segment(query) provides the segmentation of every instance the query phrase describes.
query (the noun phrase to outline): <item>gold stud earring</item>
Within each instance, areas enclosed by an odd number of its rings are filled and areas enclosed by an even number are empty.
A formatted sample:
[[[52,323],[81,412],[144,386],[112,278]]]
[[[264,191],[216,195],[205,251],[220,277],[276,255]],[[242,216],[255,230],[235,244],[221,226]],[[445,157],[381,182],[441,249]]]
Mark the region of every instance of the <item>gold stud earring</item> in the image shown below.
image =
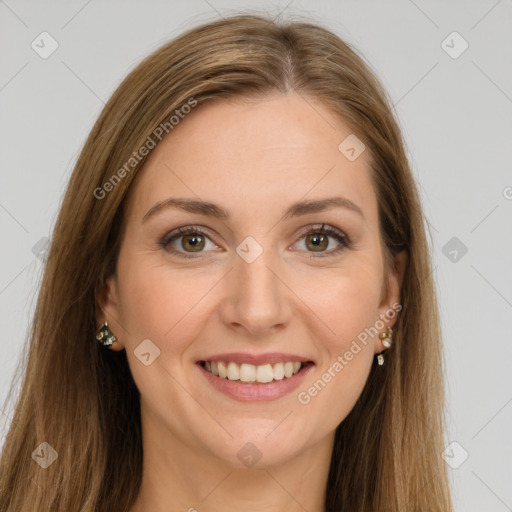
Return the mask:
[[[96,338],[103,346],[107,347],[111,347],[113,343],[117,341],[116,337],[108,327],[107,322],[104,322],[98,329],[96,333]]]
[[[386,332],[379,334],[379,338],[381,339],[382,343],[385,347],[389,349],[391,346],[393,340],[392,339],[393,329],[390,327],[388,327]],[[377,354],[377,359],[378,365],[382,366],[384,363],[384,357],[382,353]]]
[[[392,339],[393,329],[390,327],[388,327],[386,332],[379,334],[379,338],[381,339],[382,343],[386,348],[390,348],[393,340]]]

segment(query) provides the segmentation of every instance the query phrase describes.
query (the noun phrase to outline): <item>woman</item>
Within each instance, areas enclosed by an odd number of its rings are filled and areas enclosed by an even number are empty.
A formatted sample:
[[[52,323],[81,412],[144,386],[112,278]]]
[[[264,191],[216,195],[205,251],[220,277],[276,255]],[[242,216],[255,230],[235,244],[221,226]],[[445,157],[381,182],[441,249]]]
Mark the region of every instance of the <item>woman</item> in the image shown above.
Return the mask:
[[[441,337],[423,214],[397,125],[382,87],[357,52],[328,30],[308,23],[279,24],[258,15],[237,15],[192,29],[145,59],[120,85],[99,117],[76,164],[56,224],[35,315],[23,383],[2,454],[0,510],[121,511],[199,510],[422,511],[452,511],[443,452],[443,386]]]

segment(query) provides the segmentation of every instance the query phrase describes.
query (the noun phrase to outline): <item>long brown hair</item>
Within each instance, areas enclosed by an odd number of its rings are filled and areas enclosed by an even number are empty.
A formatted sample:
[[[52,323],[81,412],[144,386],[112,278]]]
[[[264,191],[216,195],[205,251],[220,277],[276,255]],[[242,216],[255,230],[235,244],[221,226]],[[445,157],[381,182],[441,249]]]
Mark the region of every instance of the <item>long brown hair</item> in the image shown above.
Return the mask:
[[[104,108],[85,143],[72,174],[53,233],[30,336],[26,360],[20,360],[22,382],[0,461],[0,512],[33,510],[88,511],[128,511],[139,491],[142,469],[142,448],[138,391],[130,372],[125,352],[108,351],[95,341],[97,293],[105,278],[114,271],[122,233],[123,206],[131,184],[145,160],[139,149],[159,142],[157,127],[172,129],[169,120],[182,106],[232,96],[256,97],[293,90],[304,96],[318,99],[341,116],[368,148],[371,158],[371,173],[378,201],[381,232],[386,259],[398,251],[407,250],[409,260],[402,286],[401,303],[403,307],[395,327],[394,344],[386,354],[385,367],[373,366],[365,387],[354,408],[337,428],[326,493],[326,512],[361,512],[425,510],[443,512],[452,511],[448,480],[443,459],[444,407],[442,346],[439,319],[423,213],[398,126],[385,93],[365,60],[349,45],[321,26],[303,20],[281,23],[253,13],[236,15],[193,28],[144,59],[123,81]],[[44,470],[30,455],[45,441],[59,454],[57,460]]]

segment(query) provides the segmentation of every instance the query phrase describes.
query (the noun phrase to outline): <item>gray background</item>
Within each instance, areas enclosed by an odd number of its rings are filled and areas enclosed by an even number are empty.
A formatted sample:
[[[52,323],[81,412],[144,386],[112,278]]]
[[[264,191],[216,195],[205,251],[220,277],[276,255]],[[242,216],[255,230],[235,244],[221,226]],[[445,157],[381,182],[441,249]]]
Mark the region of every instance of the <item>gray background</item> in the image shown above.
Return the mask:
[[[187,2],[73,0],[65,2],[0,0],[0,130],[0,233],[2,242],[0,273],[1,356],[0,361],[0,400],[4,400],[28,331],[41,272],[45,237],[50,237],[64,187],[87,134],[104,104],[125,75],[147,54],[188,27],[240,9],[264,9],[273,14],[310,16],[353,44],[365,55],[389,92],[403,130],[413,170],[419,184],[432,235],[432,248],[445,337],[448,430],[446,455],[457,512],[512,511],[512,441],[512,340],[512,170],[512,4],[510,0],[468,2],[400,1],[375,2],[294,0],[255,2],[194,0]],[[56,51],[44,60],[30,45],[45,30],[59,43]],[[7,409],[0,413],[2,440],[11,410]],[[470,46],[454,58],[463,48],[465,39]],[[456,30],[463,39],[448,35]]]

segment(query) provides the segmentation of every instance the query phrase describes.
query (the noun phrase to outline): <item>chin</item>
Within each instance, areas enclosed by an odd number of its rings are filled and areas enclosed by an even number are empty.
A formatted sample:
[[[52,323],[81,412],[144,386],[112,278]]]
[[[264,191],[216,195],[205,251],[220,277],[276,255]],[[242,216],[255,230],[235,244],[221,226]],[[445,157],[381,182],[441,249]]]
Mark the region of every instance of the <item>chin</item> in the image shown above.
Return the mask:
[[[281,464],[298,456],[307,443],[304,431],[296,423],[293,427],[295,432],[290,432],[290,425],[279,424],[282,418],[277,421],[273,419],[245,419],[239,420],[236,424],[230,423],[229,431],[233,438],[226,435],[216,445],[211,447],[212,454],[225,461],[227,465],[237,468],[247,468],[262,469]]]

